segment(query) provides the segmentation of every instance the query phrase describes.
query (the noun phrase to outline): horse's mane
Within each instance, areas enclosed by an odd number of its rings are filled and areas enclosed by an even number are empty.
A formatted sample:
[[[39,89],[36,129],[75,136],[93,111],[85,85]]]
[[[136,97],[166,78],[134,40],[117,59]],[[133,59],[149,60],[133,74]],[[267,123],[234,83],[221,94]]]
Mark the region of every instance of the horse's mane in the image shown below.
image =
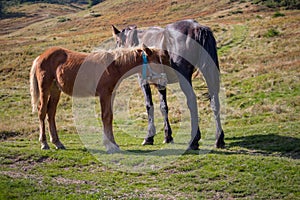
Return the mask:
[[[136,62],[138,55],[138,50],[142,49],[140,48],[136,48],[136,47],[134,48],[118,48],[111,51],[111,52],[114,56],[114,61],[115,59],[116,64],[120,65],[124,63],[131,63]]]
[[[113,61],[118,65],[123,65],[121,64],[136,62],[136,60],[138,56],[138,50],[142,49],[138,47],[133,47],[131,48],[120,48],[109,50],[98,49],[91,54],[92,55],[96,57],[98,61],[103,60],[110,61],[108,62],[113,62]]]
[[[100,62],[100,60],[106,60],[109,62],[113,62],[113,61],[119,66],[121,66],[125,64],[137,62],[136,61],[139,55],[138,51],[143,49],[141,48],[143,47],[130,47],[128,48],[120,48],[112,49],[107,51],[107,50],[98,49],[91,54],[94,54]],[[160,60],[164,54],[162,50],[155,48],[151,47],[149,48],[160,57]],[[110,63],[105,63],[108,64]]]

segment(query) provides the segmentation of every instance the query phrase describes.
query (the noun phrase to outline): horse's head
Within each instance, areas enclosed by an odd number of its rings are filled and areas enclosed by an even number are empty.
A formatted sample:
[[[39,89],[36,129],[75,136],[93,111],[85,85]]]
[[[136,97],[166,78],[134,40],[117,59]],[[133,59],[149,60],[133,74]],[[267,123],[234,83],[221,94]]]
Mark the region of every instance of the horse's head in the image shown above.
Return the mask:
[[[152,63],[165,65],[169,66],[170,65],[170,61],[168,52],[165,50],[160,49],[156,48],[151,48],[147,47],[144,43],[143,45],[142,43],[141,48],[137,48],[137,53],[138,51],[139,56],[143,56],[143,54],[146,56],[147,60],[148,63]]]
[[[136,25],[132,25],[125,28],[121,31],[116,28],[116,27],[112,25],[112,33],[116,41],[116,46],[119,47],[131,47],[136,46],[140,43],[139,42],[137,34],[137,27]]]
[[[164,50],[157,48],[149,48],[145,45],[143,43],[142,48],[138,49],[137,50],[138,56],[141,56],[143,61],[143,66],[140,78],[140,84],[143,85],[149,82],[155,83],[160,89],[164,89],[166,86],[168,81],[167,80],[167,76],[165,70],[165,66],[170,66],[170,60],[168,52]]]

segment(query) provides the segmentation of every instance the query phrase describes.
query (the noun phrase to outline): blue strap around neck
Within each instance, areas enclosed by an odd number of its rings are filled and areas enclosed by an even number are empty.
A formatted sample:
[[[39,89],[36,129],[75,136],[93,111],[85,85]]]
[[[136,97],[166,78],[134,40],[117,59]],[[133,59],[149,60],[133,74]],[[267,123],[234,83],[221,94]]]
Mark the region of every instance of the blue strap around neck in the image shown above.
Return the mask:
[[[143,79],[146,79],[147,74],[147,70],[148,62],[147,56],[143,50],[142,55],[143,62],[142,75]]]

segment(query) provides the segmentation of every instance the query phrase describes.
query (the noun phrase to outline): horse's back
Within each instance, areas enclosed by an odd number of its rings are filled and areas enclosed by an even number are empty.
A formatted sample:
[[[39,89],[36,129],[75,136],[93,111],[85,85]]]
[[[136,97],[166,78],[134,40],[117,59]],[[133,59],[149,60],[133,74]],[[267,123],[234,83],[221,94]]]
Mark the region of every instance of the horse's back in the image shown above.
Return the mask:
[[[200,24],[195,20],[189,19],[187,20],[183,20],[175,22],[166,26],[166,30],[168,35],[168,44],[170,44],[168,47],[170,52],[174,52],[171,56],[175,62],[182,62],[181,56],[183,58],[193,65],[199,67],[202,65],[200,60],[205,60],[205,55],[202,55],[203,49],[209,53],[213,57],[213,60],[217,60],[217,57],[212,55],[216,54],[215,49],[216,43],[212,32],[210,28],[206,26]]]
[[[52,47],[48,49],[42,54],[41,53],[40,59],[50,59],[55,56],[56,58],[56,60],[61,61],[62,59],[66,59],[67,55],[66,51],[68,50],[61,47]]]
[[[165,29],[160,27],[149,27],[149,28],[138,33],[138,38],[139,36],[140,43],[144,43],[147,46],[153,47],[161,49],[166,49],[165,38]]]

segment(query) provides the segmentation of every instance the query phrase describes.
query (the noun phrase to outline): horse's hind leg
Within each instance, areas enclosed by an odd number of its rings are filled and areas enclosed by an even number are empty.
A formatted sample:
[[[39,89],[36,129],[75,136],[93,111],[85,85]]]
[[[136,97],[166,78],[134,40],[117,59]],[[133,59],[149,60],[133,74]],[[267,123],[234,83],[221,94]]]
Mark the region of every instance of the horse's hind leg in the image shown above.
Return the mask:
[[[50,141],[55,145],[57,149],[65,149],[64,145],[60,142],[57,132],[55,120],[56,111],[60,96],[61,92],[57,86],[53,84],[53,85],[50,92],[50,97],[48,103],[48,107],[47,111],[49,127],[50,135]]]
[[[162,115],[163,113],[164,119],[164,128],[165,136],[164,143],[173,143],[172,131],[170,125],[168,117],[168,108],[166,96],[167,89],[166,88],[162,90],[157,90],[159,91],[160,99],[160,108]]]
[[[184,71],[181,68],[181,71],[178,70],[181,74],[178,73],[179,83],[182,90],[185,95],[187,100],[187,104],[190,112],[191,122],[191,141],[190,139],[188,150],[198,150],[199,148],[199,140],[201,139],[201,135],[199,127],[198,110],[196,98],[192,85],[192,81],[191,79],[193,71],[193,68],[188,66],[186,63],[186,67]],[[176,63],[172,63],[174,68],[174,65],[176,68]]]
[[[216,126],[216,139],[215,146],[218,148],[223,148],[225,147],[224,136],[224,132],[222,128],[220,116],[220,108],[219,93],[220,83],[219,72],[217,68],[215,67],[210,67],[209,70],[203,70],[202,72],[206,81],[209,91],[211,108],[214,113],[214,115]],[[213,66],[215,65],[210,65]]]
[[[191,120],[191,141],[190,139],[188,150],[198,150],[199,148],[199,140],[201,139],[201,135],[200,130],[198,125],[199,121],[198,116],[198,111],[196,99],[196,96],[192,88],[192,85],[185,82],[180,81],[180,84],[181,88],[185,95],[187,99],[187,104],[190,112]]]
[[[49,149],[49,145],[48,145],[46,136],[45,131],[45,119],[47,111],[47,105],[49,96],[49,92],[46,90],[47,91],[42,90],[42,87],[40,87],[40,102],[38,108],[38,113],[40,124],[40,131],[39,140],[41,143],[41,149]]]
[[[224,136],[224,132],[221,125],[220,114],[220,110],[219,95],[216,93],[211,93],[210,96],[211,103],[211,107],[214,113],[214,116],[216,124],[216,139],[215,146],[218,148],[223,148],[225,147]]]
[[[153,104],[152,97],[151,89],[149,83],[145,83],[147,84],[141,85],[142,90],[144,94],[146,107],[148,116],[148,131],[147,135],[142,144],[143,145],[153,145],[154,141],[154,137],[156,133],[156,129],[154,123],[154,108]]]

